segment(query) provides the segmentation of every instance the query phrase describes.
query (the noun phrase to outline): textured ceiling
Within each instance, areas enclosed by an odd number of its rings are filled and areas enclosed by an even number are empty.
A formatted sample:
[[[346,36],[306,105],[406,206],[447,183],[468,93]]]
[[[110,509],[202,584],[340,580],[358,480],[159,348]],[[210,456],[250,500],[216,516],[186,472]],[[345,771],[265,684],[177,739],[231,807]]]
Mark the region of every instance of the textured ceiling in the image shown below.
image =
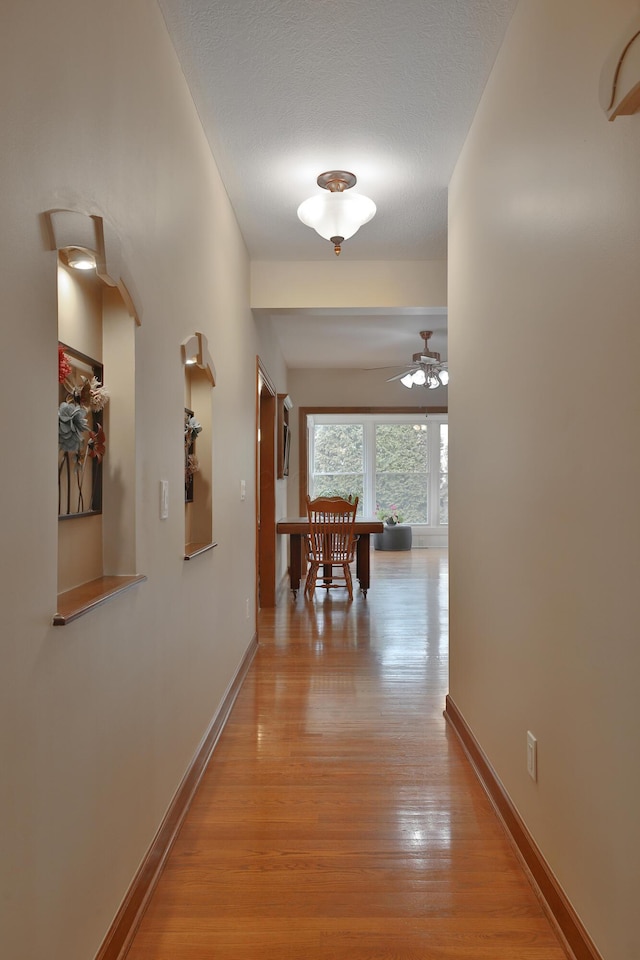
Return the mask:
[[[252,260],[326,260],[334,257],[331,245],[296,218],[299,203],[318,191],[316,176],[327,169],[347,169],[358,176],[357,190],[375,200],[378,214],[343,246],[342,258],[353,260],[417,260],[447,257],[447,185],[517,0],[187,0],[158,0]],[[302,354],[320,357],[325,349],[313,332],[321,327],[316,318],[298,327],[278,316],[275,331],[288,330],[282,341],[288,366],[295,366]],[[365,318],[342,315],[340,343],[348,337],[368,340]],[[400,335],[408,318],[389,324]],[[412,340],[425,323],[415,317]],[[361,367],[359,348],[348,363]]]
[[[295,210],[301,201],[317,191],[316,175],[328,169],[348,169],[358,176],[358,190],[377,202],[378,215],[345,245],[343,253],[351,259],[436,259],[446,257],[446,211],[448,183],[516,0],[159,0],[181,64],[253,259],[308,260],[330,258],[332,246],[298,221]]]

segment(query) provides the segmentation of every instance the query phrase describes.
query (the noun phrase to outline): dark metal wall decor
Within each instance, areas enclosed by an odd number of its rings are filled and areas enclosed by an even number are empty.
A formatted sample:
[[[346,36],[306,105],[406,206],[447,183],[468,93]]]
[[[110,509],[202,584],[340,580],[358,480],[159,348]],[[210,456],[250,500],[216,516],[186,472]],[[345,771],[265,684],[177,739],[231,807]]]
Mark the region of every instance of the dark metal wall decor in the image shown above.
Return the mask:
[[[199,469],[199,464],[197,459],[195,446],[197,436],[201,432],[202,428],[201,424],[197,421],[192,410],[185,408],[184,415],[184,446],[185,468],[185,503],[192,503],[194,499],[194,475]]]
[[[102,463],[106,448],[106,438],[103,427],[103,410],[110,397],[103,383],[103,364],[67,345],[58,342],[58,380],[59,384],[58,431],[59,452],[58,461],[58,519],[70,519],[102,512]]]
[[[282,472],[283,477],[289,477],[290,446],[291,444],[291,429],[288,422],[284,422],[283,427],[283,449]]]

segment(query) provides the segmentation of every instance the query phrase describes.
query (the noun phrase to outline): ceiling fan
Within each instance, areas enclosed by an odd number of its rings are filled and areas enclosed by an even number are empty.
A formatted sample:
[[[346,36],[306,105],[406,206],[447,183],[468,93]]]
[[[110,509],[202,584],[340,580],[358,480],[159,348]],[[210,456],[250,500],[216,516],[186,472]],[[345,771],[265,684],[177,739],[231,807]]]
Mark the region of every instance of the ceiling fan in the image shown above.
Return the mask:
[[[387,382],[398,380],[405,386],[409,388],[415,385],[424,386],[429,389],[434,389],[448,384],[449,378],[446,361],[442,361],[440,353],[429,350],[428,344],[429,338],[433,335],[433,331],[421,331],[420,335],[424,341],[424,349],[413,354],[412,362],[406,371],[389,378]]]

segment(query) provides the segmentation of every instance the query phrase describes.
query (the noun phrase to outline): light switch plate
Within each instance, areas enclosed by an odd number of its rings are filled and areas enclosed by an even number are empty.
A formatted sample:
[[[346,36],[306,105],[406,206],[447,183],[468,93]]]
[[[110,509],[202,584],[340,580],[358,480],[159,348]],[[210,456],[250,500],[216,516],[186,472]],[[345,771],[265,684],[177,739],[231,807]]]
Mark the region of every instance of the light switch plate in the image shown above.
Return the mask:
[[[529,730],[527,733],[527,770],[529,774],[534,781],[537,781],[537,741],[534,735]]]
[[[160,519],[167,519],[169,514],[169,484],[168,480],[160,480]]]

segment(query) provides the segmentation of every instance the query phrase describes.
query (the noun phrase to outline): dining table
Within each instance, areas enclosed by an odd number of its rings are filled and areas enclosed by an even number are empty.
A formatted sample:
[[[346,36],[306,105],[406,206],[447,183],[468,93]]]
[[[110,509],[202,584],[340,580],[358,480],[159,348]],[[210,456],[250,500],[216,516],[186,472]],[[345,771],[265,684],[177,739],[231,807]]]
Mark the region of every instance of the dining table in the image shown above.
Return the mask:
[[[289,536],[290,542],[289,573],[290,585],[294,598],[297,597],[303,572],[303,541],[309,530],[309,522],[307,517],[293,517],[279,519],[276,524],[277,533]],[[355,522],[356,550],[356,577],[365,598],[370,585],[370,535],[374,533],[382,533],[384,529],[383,522],[375,518],[365,518],[357,517]],[[306,573],[306,555],[304,561]]]

